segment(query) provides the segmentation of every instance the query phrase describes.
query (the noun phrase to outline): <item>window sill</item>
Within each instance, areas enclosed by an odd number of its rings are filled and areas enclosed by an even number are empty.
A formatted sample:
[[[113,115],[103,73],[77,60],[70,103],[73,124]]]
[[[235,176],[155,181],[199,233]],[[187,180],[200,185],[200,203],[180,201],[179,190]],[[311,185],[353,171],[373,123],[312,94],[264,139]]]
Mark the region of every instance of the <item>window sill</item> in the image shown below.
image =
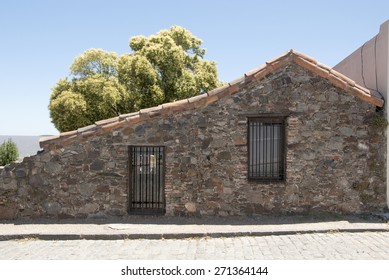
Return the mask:
[[[286,182],[285,178],[281,179],[267,178],[269,179],[263,178],[248,178],[248,181],[255,183],[253,182],[264,184],[285,184]]]

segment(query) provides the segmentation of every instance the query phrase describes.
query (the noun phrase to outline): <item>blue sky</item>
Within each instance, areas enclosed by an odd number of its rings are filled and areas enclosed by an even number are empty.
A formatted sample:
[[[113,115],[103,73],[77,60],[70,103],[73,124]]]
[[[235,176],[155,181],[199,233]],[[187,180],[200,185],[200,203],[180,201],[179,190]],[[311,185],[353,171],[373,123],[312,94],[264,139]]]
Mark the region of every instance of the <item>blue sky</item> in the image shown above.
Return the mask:
[[[322,63],[333,66],[379,32],[379,25],[389,19],[389,0],[351,1],[332,0],[322,1],[271,1],[249,0],[241,1],[195,0],[178,1],[168,0],[160,1],[90,0],[44,1],[0,0],[0,135],[30,135],[59,134],[51,123],[47,107],[51,90],[58,80],[69,74],[69,67],[75,57],[90,48],[100,48],[122,54],[130,51],[128,43],[130,37],[141,34],[147,36],[174,25],[179,25],[188,29],[196,36],[202,39],[207,50],[206,59],[217,61],[220,79],[227,82],[258,66],[289,49],[294,49],[314,57]]]

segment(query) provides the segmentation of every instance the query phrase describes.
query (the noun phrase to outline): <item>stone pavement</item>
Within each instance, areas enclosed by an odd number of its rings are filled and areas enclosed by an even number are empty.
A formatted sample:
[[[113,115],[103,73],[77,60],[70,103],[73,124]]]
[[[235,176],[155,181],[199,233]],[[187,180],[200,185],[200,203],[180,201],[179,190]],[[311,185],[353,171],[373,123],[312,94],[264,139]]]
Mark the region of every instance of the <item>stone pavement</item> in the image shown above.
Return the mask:
[[[284,235],[256,236],[243,236],[223,238],[206,238],[166,239],[141,239],[107,240],[41,240],[29,239],[0,241],[0,259],[7,260],[133,260],[335,260],[339,259],[348,260],[389,260],[389,232],[359,232],[355,233],[343,232],[315,233]]]
[[[118,220],[62,220],[58,221],[48,220],[33,220],[0,222],[0,241],[16,239],[32,238],[46,240],[73,240],[77,239],[92,240],[101,240],[146,239],[173,239],[200,237],[227,237],[250,236],[287,235],[293,234],[341,232],[389,232],[389,223],[376,217],[342,216],[327,215],[307,216],[294,216],[260,216],[252,218],[245,217],[211,218],[165,217],[131,216]]]

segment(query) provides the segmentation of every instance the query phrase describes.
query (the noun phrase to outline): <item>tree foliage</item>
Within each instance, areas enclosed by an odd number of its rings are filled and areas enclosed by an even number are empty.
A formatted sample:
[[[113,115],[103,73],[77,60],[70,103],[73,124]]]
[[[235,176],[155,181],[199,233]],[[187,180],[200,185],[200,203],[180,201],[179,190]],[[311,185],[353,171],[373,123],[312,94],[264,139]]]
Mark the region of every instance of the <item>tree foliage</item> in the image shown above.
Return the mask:
[[[10,139],[6,140],[8,141],[4,141],[2,145],[0,145],[0,166],[3,166],[8,164],[12,162],[17,160],[19,156],[18,151],[17,145]]]
[[[131,38],[129,44],[132,52],[121,55],[97,49],[89,49],[76,58],[70,68],[71,77],[60,80],[52,90],[49,107],[51,118],[56,128],[61,132],[76,129],[93,123],[98,120],[104,119],[173,101],[204,93],[221,85],[217,77],[217,70],[215,62],[204,60],[205,49],[201,47],[202,41],[180,26],[174,26],[167,30],[163,30],[149,37],[137,36]]]

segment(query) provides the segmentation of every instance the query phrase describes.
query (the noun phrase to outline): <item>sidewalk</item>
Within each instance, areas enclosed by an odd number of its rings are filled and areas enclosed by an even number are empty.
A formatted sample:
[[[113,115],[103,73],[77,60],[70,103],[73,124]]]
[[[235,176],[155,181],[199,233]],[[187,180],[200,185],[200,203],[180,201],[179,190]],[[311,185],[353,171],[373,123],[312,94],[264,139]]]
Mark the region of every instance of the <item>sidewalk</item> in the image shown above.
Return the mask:
[[[263,236],[270,235],[303,234],[308,233],[384,231],[389,231],[389,222],[375,217],[340,216],[342,217],[284,216],[274,217],[267,216],[250,218],[246,217],[220,218],[216,217],[206,218],[164,217],[132,216],[117,220],[94,219],[78,220],[38,220],[16,221],[0,221],[0,241],[16,239],[33,238],[44,240],[73,240],[78,239],[101,240],[140,239],[173,239],[203,237]]]

